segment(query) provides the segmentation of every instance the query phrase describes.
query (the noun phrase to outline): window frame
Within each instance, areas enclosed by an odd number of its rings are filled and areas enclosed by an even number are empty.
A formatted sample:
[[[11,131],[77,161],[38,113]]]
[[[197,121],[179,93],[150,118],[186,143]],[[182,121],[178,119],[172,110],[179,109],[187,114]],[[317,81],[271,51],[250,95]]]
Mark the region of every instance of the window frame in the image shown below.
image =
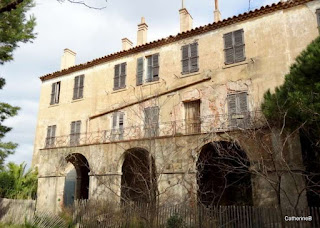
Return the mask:
[[[243,29],[239,29],[234,31],[226,33],[223,36],[224,54],[224,64],[227,65],[233,64],[245,61],[246,59],[245,46],[244,31]],[[242,43],[238,43],[238,45],[236,41],[236,36],[235,34],[239,32],[241,32],[241,37]],[[243,56],[242,58],[235,58],[237,57],[236,54],[237,49],[239,50],[240,46],[242,49],[241,48]],[[232,46],[227,46],[227,39],[229,34],[231,34],[232,44]],[[232,61],[228,61],[228,51],[231,50],[233,51],[232,55],[233,59]]]
[[[75,77],[74,80],[73,96],[72,100],[76,100],[84,98],[83,97],[84,87],[84,83],[85,75],[79,75]]]
[[[47,127],[47,134],[45,142],[45,148],[48,148],[53,147],[54,143],[55,145],[56,133],[56,125],[52,125]]]
[[[146,68],[147,66],[146,74],[145,83],[153,82],[155,81],[159,81],[160,67],[160,54],[158,53],[154,53],[156,54],[149,55],[145,57],[146,61]],[[155,64],[155,58],[157,55],[157,64]],[[155,70],[159,71],[158,72],[158,74],[154,74]],[[151,64],[149,64],[149,60],[151,60]],[[156,77],[154,76],[157,75]],[[150,78],[149,76],[150,74]]]
[[[199,45],[197,41],[181,46],[181,61],[182,69],[181,74],[184,75],[197,72],[199,71]],[[192,45],[195,45],[196,49],[196,56],[193,56],[192,53]],[[188,57],[185,57],[184,54],[184,48],[188,48]],[[184,66],[184,62],[187,61],[188,65],[188,71],[185,71]],[[195,58],[196,62],[196,67],[193,68],[192,66],[192,62]]]
[[[127,62],[123,62],[123,63],[116,64],[114,67],[114,79],[113,90],[115,91],[117,90],[126,88],[126,84],[127,68]],[[118,71],[118,75],[117,73]]]
[[[59,104],[60,97],[61,85],[61,81],[56,82],[52,83],[51,88],[52,86],[51,92],[50,106],[51,105]]]

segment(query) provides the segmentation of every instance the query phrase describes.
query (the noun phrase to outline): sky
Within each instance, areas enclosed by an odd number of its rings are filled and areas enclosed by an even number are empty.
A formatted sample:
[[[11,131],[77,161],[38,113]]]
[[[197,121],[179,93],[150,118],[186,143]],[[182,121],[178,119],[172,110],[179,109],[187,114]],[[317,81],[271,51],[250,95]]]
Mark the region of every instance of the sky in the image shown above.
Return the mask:
[[[60,3],[56,0],[35,0],[36,6],[28,13],[36,16],[37,24],[35,30],[37,37],[32,43],[22,44],[14,53],[14,61],[5,64],[0,67],[0,76],[6,78],[6,86],[0,92],[0,101],[21,107],[18,116],[6,120],[4,124],[14,129],[6,135],[3,141],[11,141],[19,144],[15,154],[8,157],[5,162],[11,161],[17,163],[26,162],[30,168],[32,158],[40,92],[41,81],[39,77],[60,69],[60,61],[64,49],[68,48],[77,53],[76,64],[80,64],[121,50],[121,39],[125,37],[136,43],[137,26],[143,15],[149,27],[148,34],[148,42],[172,35],[176,35],[179,31],[179,15],[178,11],[181,7],[181,0],[106,0],[87,0],[88,5],[105,8],[101,10],[90,9],[81,5],[66,2]],[[194,27],[205,25],[213,22],[214,0],[185,0],[185,5],[192,16]],[[219,6],[223,19],[248,11],[249,5],[249,0],[219,0]],[[257,8],[280,0],[251,0],[251,9]]]

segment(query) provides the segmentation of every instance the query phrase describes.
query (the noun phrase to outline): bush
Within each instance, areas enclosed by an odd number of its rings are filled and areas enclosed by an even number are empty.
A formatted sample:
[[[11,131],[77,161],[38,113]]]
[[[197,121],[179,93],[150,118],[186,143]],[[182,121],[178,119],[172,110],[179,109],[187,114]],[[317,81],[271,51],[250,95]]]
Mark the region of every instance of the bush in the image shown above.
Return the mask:
[[[167,221],[167,226],[165,227],[170,228],[181,228],[185,227],[184,222],[181,216],[177,214],[175,214],[171,216]]]

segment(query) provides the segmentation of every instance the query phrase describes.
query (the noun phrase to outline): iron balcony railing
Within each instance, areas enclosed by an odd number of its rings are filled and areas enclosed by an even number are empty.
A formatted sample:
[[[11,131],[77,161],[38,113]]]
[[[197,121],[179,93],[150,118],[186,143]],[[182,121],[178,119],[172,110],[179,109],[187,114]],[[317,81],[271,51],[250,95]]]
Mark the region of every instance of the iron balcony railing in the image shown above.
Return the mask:
[[[45,148],[72,147],[82,145],[99,144],[104,143],[152,138],[168,136],[179,136],[197,134],[203,134],[213,132],[220,132],[251,129],[265,125],[266,121],[261,111],[255,111],[253,112],[237,113],[232,115],[222,114],[206,116],[196,119],[186,119],[167,122],[155,123],[147,125],[139,125],[116,129],[108,130],[104,130],[92,132],[68,135],[46,138]]]

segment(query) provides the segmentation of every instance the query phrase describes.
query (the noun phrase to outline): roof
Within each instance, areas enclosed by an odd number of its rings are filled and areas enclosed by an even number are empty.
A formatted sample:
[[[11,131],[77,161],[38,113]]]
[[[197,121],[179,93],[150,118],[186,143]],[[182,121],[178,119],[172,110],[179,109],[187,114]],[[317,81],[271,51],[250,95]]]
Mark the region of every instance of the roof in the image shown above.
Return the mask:
[[[184,39],[211,31],[233,24],[274,12],[276,11],[290,8],[313,1],[314,0],[288,0],[288,1],[270,5],[264,6],[258,9],[240,14],[236,16],[230,17],[221,21],[208,24],[208,25],[198,27],[191,30],[185,32],[179,33],[175,36],[171,36],[134,47],[128,50],[118,52],[107,55],[82,64],[76,65],[70,68],[48,74],[39,78],[43,81],[51,79],[68,74],[92,67],[113,60],[121,58],[126,56],[144,51],[178,41]]]

